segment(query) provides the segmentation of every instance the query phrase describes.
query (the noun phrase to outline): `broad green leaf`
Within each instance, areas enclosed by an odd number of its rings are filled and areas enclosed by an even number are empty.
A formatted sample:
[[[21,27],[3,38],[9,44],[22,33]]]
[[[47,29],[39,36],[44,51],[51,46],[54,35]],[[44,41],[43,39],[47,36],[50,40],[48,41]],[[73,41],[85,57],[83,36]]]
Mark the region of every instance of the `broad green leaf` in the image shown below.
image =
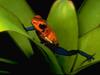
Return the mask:
[[[79,20],[79,34],[80,32],[79,36],[80,34],[79,43],[79,49],[82,50],[87,53],[91,55],[96,54],[94,57],[96,59],[90,62],[86,62],[82,64],[81,63],[85,60],[87,59],[79,55],[78,56],[77,60],[75,65],[74,72],[78,72],[78,71],[82,70],[82,69],[87,67],[98,62],[100,62],[100,56],[99,58],[100,50],[99,46],[100,42],[99,44],[100,38],[99,36],[100,32],[100,26],[99,28],[100,20],[100,7],[99,9],[100,4],[100,0],[85,0],[84,4],[82,5],[80,9],[78,14]]]
[[[17,41],[14,41],[19,45],[17,46],[21,46],[20,47],[27,57],[31,57],[29,56],[33,55],[33,51],[30,43],[27,37],[29,37],[26,33],[22,27],[20,22],[19,21],[16,17],[17,16],[15,16],[4,8],[0,7],[0,32],[7,31],[8,31],[13,38],[13,39]],[[24,42],[24,43],[21,42],[25,41]]]
[[[17,16],[15,17],[19,17],[18,18],[21,22],[22,23],[27,26],[30,26],[31,24],[31,19],[32,19],[34,15],[34,11],[33,13],[31,9],[29,6],[26,1],[27,0],[16,0],[18,1],[14,0],[0,0],[0,5],[8,10],[15,15]]]
[[[31,24],[32,26],[31,21],[34,16],[34,13],[29,6],[26,1],[27,0],[16,0],[18,1],[14,0],[0,0],[0,5],[8,10],[16,16],[21,22],[25,27],[31,26]],[[33,31],[30,31],[28,32],[31,37],[34,38],[34,37],[37,38],[36,35]],[[38,40],[39,39],[37,39],[37,40]]]
[[[49,25],[50,25],[55,32],[57,36],[60,46],[66,49],[67,50],[77,50],[78,42],[78,31],[77,18],[76,14],[75,9],[72,2],[67,0],[59,0],[55,1],[55,2],[51,8],[49,15],[47,20]],[[58,62],[59,62],[63,69],[66,73],[66,74],[71,72],[71,70],[73,66],[75,60],[75,56],[66,56],[58,55],[57,58],[58,58]]]
[[[18,18],[24,27],[32,26],[31,21],[35,14],[34,13],[29,6],[26,1],[27,0],[16,0],[18,1],[14,0],[0,0],[0,5],[11,12],[13,14]],[[28,32],[31,38],[32,36],[33,40],[35,38],[38,42],[39,40],[35,32],[34,31],[30,31]],[[20,35],[18,36],[16,36],[16,33],[14,36],[14,32],[11,36],[16,39],[13,40],[17,41],[18,40],[14,37],[21,37]],[[25,45],[21,46],[22,47]],[[23,38],[24,37],[22,37],[22,38]]]
[[[25,0],[16,0],[18,1],[14,0],[0,0],[0,6],[6,9],[12,14],[15,16],[11,19],[13,20],[13,18],[18,18],[23,25],[27,25],[27,26],[31,25],[31,18],[32,18],[34,14],[28,5]],[[9,32],[9,33],[11,36],[20,47],[22,50],[24,47],[24,50],[28,50],[29,51],[25,52],[26,55],[29,54],[33,55],[31,54],[33,54],[31,46],[28,39],[24,36],[20,34],[13,32]],[[18,24],[17,24],[15,25],[20,25]],[[16,28],[14,29],[19,29],[17,28]],[[20,5],[22,6],[17,6]]]
[[[87,58],[81,57],[83,56],[78,56],[77,60],[74,71],[76,68],[76,72],[78,69],[78,71],[84,68],[89,66],[98,62],[100,62],[100,34],[99,36],[100,32],[100,27],[99,27],[94,30],[85,35],[81,38],[80,37],[79,44],[79,49],[82,50],[91,55],[95,54],[94,57],[95,59],[90,62],[88,62],[88,61],[82,64],[81,63]]]
[[[84,4],[82,5],[80,9],[78,14],[79,20],[79,35],[82,36],[86,33],[92,30],[98,26],[99,24],[100,26],[100,7],[99,9],[100,5],[100,0],[85,0]]]

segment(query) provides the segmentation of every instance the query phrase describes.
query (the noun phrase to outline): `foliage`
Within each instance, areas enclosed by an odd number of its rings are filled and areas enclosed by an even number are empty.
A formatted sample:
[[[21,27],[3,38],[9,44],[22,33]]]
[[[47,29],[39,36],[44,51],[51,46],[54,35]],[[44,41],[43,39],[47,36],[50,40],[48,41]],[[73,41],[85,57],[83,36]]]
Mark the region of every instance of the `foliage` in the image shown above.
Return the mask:
[[[55,32],[57,36],[61,47],[65,48],[67,50],[77,50],[79,49],[91,55],[95,54],[94,58],[96,59],[89,62],[83,63],[81,66],[81,64],[86,58],[83,57],[78,54],[77,55],[69,56],[64,56],[55,54],[48,48],[42,44],[41,44],[39,39],[34,31],[28,31],[30,32],[25,31],[24,27],[32,26],[31,21],[35,14],[29,6],[25,0],[0,0],[0,33],[7,32],[17,45],[24,54],[27,59],[30,59],[32,55],[34,57],[36,49],[37,50],[39,50],[41,54],[45,57],[46,62],[48,62],[50,66],[51,71],[55,74],[75,74],[79,72],[81,70],[100,61],[100,56],[99,58],[100,50],[99,52],[100,46],[99,48],[100,42],[99,44],[100,38],[99,34],[100,32],[100,27],[99,29],[100,20],[99,22],[100,16],[100,10],[99,6],[100,4],[100,0],[85,0],[81,7],[78,11],[78,13],[77,13],[73,4],[72,1],[68,0],[56,0],[52,6],[48,15],[47,21],[48,23],[52,28]],[[12,60],[11,60],[1,56],[0,58],[0,62],[6,63],[9,64],[17,64],[20,62]],[[0,73],[9,73],[9,71],[4,71],[0,69]],[[22,6],[20,7],[19,8],[19,3]],[[94,9],[92,9],[92,6],[94,6]],[[95,42],[95,46],[94,44]],[[35,44],[32,44],[33,43]]]

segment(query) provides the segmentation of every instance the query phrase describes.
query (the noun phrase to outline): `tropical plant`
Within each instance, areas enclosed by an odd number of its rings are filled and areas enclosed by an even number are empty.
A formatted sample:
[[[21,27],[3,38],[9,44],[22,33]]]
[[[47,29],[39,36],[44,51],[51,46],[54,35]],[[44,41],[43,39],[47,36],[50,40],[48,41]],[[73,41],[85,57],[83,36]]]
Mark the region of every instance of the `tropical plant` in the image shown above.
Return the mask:
[[[25,71],[27,71],[30,67],[34,67],[36,65],[35,64],[40,62],[41,61],[37,59],[40,58],[41,58],[42,63],[45,63],[47,67],[45,68],[48,69],[48,67],[51,73],[52,71],[52,74],[63,74],[61,75],[68,74],[70,75],[78,73],[81,70],[92,65],[98,63],[96,62],[100,62],[100,56],[99,58],[100,50],[100,46],[99,48],[100,42],[100,37],[99,35],[100,31],[99,27],[100,21],[99,22],[100,16],[100,7],[99,9],[100,4],[100,0],[84,0],[79,10],[77,11],[76,12],[75,7],[72,1],[70,0],[55,0],[55,1],[52,6],[48,15],[47,21],[48,23],[52,28],[55,32],[57,36],[61,47],[65,48],[67,50],[81,50],[91,55],[96,54],[93,56],[95,59],[89,62],[88,61],[82,64],[81,63],[87,59],[78,54],[70,56],[64,56],[53,53],[49,48],[40,43],[40,41],[35,32],[36,31],[30,31],[28,32],[24,29],[28,27],[28,26],[32,26],[31,21],[35,14],[27,3],[26,0],[0,0],[0,44],[3,44],[1,45],[0,46],[0,73],[3,74],[7,74],[14,73],[20,71],[17,69],[13,70],[13,67],[10,70],[11,66],[13,66],[16,68],[19,67],[21,71],[23,70],[21,70],[23,66],[21,66],[22,65],[26,66],[29,65]],[[43,69],[37,65],[34,69],[38,68]],[[15,67],[15,64],[16,65],[21,65],[18,67],[19,66]],[[32,73],[34,71],[33,69]],[[11,40],[8,39],[10,38]],[[9,53],[10,55],[7,54]],[[30,65],[35,65],[33,66]],[[29,70],[28,73],[30,72]],[[3,43],[4,41],[4,45]],[[12,45],[11,43],[12,41]]]

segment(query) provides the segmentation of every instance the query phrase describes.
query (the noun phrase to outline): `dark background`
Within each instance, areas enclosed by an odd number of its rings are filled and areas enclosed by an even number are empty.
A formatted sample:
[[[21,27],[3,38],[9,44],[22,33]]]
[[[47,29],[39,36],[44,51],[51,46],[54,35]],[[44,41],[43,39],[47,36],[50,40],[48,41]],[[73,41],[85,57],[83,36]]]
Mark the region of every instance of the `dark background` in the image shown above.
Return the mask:
[[[51,7],[51,6],[55,0],[27,0],[27,1],[31,7],[36,13],[37,14],[41,15],[44,19],[46,19],[48,15],[49,11]],[[84,0],[71,0],[75,3],[74,4],[77,11],[79,7],[83,1]]]
[[[13,75],[27,74],[30,75],[34,74],[35,75],[41,74],[46,75],[55,75],[51,72],[49,64],[45,61],[44,56],[40,53],[42,52],[38,51],[37,47],[36,46],[33,48],[36,48],[36,50],[34,56],[31,56],[30,60],[29,58],[28,60],[20,49],[11,38],[7,32],[2,32],[4,33],[0,33],[0,57],[2,57],[17,61],[19,62],[19,64],[15,66],[14,64],[12,67],[12,65],[5,63],[1,63],[0,61],[0,70],[9,70],[7,71],[12,72]],[[55,0],[27,0],[28,3],[34,11],[35,13],[40,15],[45,19],[47,18],[49,11],[51,7],[51,6]],[[100,63],[98,63],[81,71],[76,75],[86,75],[84,74],[88,75],[86,74],[91,75],[96,75],[100,74],[99,70],[98,68],[100,67]],[[74,3],[76,10],[80,9],[79,8],[79,7],[83,1],[84,0],[72,0]],[[33,43],[32,43],[32,45],[36,45]],[[96,74],[97,73],[99,74]]]

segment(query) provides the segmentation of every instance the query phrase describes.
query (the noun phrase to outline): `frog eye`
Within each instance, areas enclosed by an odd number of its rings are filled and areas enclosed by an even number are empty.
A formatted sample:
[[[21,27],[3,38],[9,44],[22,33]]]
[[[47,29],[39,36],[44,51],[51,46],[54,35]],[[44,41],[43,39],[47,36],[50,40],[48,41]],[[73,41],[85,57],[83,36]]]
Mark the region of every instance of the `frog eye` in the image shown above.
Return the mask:
[[[44,29],[48,27],[44,24],[40,24],[39,27],[42,29]]]

